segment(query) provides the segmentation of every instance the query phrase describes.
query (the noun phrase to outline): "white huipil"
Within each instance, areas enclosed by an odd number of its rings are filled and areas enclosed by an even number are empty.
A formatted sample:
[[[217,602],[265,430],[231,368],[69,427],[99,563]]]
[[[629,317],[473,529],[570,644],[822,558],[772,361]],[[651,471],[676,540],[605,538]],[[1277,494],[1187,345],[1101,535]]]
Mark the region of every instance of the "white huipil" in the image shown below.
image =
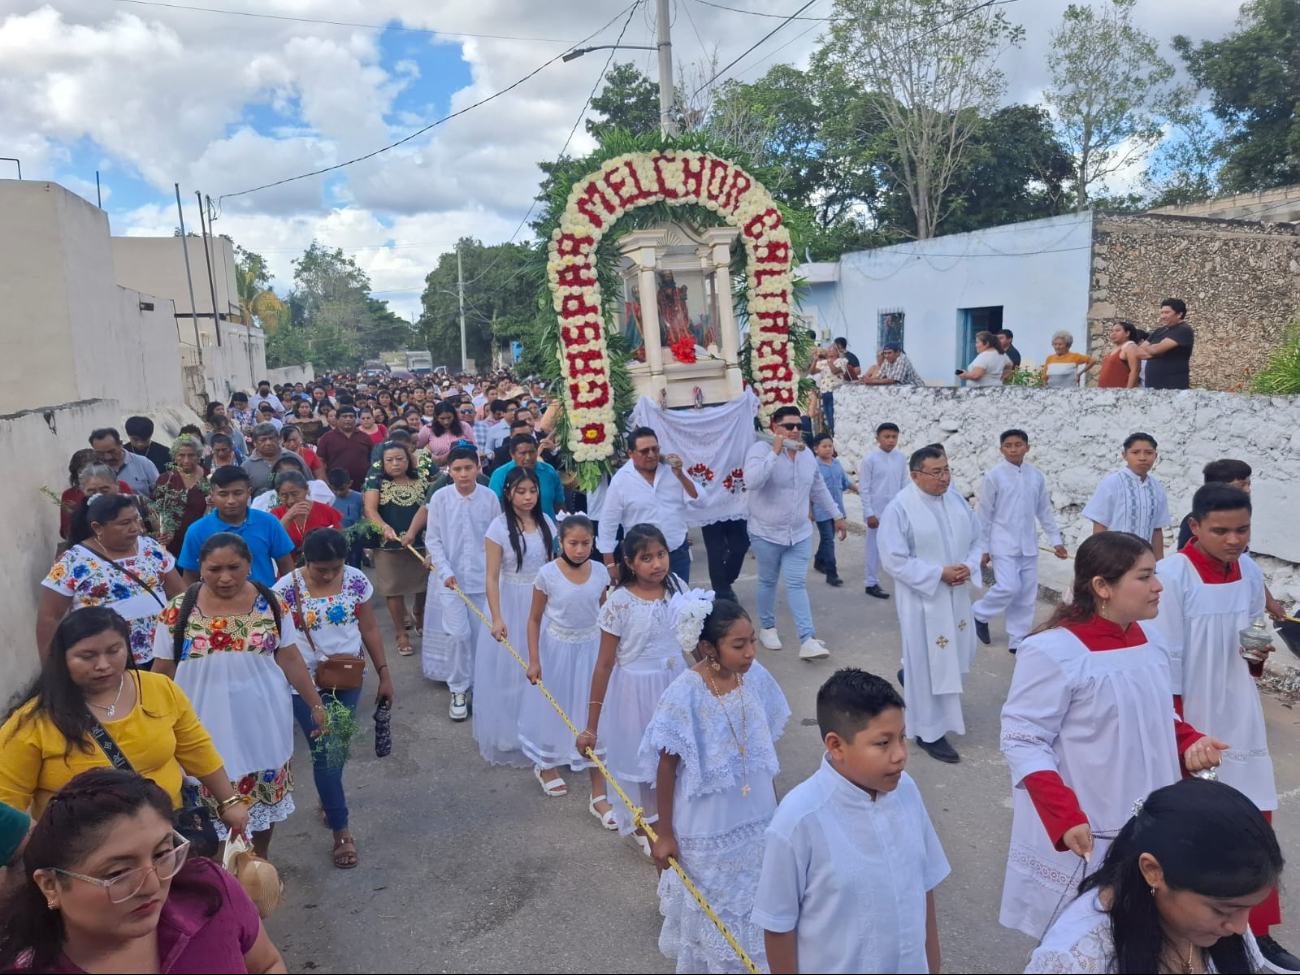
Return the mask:
[[[1157,575],[1165,588],[1156,623],[1170,650],[1174,689],[1182,696],[1184,720],[1199,730],[1230,744],[1217,771],[1220,780],[1244,793],[1260,810],[1277,810],[1278,803],[1273,766],[1268,749],[1265,724],[1258,689],[1240,652],[1239,631],[1265,615],[1264,580],[1260,569],[1247,554],[1239,559],[1241,578],[1231,582],[1207,584],[1189,557],[1181,551],[1158,562]]]
[[[1010,845],[999,919],[1001,924],[1040,939],[1056,915],[1070,902],[1087,869],[1077,854],[1057,851],[1023,783],[1034,772],[1055,771],[1074,793],[1095,837],[1090,869],[1098,868],[1112,839],[1132,815],[1134,802],[1181,778],[1168,653],[1153,623],[1140,624],[1148,642],[1139,646],[1093,651],[1067,629],[1058,626],[1027,638],[1019,648],[1010,689],[1001,714],[1001,749],[1010,767],[1013,789],[1013,814]]]
[[[897,581],[895,599],[901,634],[905,680],[903,689],[909,731],[924,741],[935,741],[950,731],[965,734],[961,708],[962,677],[968,672],[976,650],[968,585],[950,586],[940,579],[945,566],[966,565],[973,580],[980,577],[981,534],[977,515],[961,497],[949,491],[938,498],[924,493],[914,484],[907,485],[880,515],[879,543],[882,565]]]

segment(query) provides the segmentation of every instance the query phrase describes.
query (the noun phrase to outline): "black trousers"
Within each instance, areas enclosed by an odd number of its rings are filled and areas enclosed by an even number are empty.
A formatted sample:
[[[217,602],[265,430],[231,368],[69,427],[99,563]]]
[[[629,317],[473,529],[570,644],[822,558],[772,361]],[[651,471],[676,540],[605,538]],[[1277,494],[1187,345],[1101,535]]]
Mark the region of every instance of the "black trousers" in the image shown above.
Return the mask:
[[[702,526],[701,530],[706,548],[710,585],[718,598],[735,599],[733,585],[740,574],[749,545],[746,519],[733,519]]]

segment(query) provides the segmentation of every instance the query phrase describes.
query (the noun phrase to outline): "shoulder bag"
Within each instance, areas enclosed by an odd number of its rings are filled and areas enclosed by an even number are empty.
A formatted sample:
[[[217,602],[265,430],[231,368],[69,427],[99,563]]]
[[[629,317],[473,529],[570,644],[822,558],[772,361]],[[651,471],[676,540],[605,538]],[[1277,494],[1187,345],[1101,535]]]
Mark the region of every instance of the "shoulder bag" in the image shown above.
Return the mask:
[[[298,584],[299,575],[295,570],[292,586],[297,614],[301,629],[317,662],[314,681],[319,689],[327,691],[344,691],[357,689],[362,686],[364,671],[364,659],[350,654],[320,655],[307,624],[301,589]]]

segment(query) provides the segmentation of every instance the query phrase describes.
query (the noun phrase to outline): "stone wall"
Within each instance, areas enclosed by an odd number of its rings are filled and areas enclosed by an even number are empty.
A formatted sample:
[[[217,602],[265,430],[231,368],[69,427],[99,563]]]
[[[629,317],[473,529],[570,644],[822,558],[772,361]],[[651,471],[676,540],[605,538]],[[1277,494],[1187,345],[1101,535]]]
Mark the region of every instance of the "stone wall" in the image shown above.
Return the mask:
[[[1180,297],[1188,303],[1188,320],[1197,331],[1192,363],[1193,386],[1225,390],[1240,389],[1280,343],[1285,326],[1300,313],[1300,225],[1143,214],[1096,213],[1094,220],[1091,289],[1088,316],[1091,353],[1101,355],[1110,349],[1109,332],[1115,320],[1128,320],[1149,331],[1158,323],[1159,302],[1165,297]]]
[[[999,462],[998,436],[1006,427],[1023,427],[1032,439],[1029,460],[1044,472],[1062,532],[1072,552],[1092,530],[1081,513],[1101,477],[1122,466],[1122,439],[1139,430],[1151,434],[1159,442],[1159,458],[1154,474],[1166,488],[1175,523],[1187,513],[1205,463],[1225,456],[1244,460],[1253,466],[1254,532],[1251,547],[1275,594],[1287,607],[1300,600],[1300,528],[1295,516],[1300,509],[1300,397],[1265,397],[1200,390],[1175,391],[1086,389],[1082,390],[905,388],[851,386],[836,391],[837,449],[847,471],[855,472],[866,451],[874,447],[874,429],[879,422],[892,421],[901,427],[900,449],[907,453],[932,441],[945,444],[958,488],[970,499],[980,488],[984,473]],[[1043,583],[1061,589],[1068,583],[1072,566],[1046,554],[1039,561]],[[1176,540],[1175,529],[1165,534],[1168,552]]]

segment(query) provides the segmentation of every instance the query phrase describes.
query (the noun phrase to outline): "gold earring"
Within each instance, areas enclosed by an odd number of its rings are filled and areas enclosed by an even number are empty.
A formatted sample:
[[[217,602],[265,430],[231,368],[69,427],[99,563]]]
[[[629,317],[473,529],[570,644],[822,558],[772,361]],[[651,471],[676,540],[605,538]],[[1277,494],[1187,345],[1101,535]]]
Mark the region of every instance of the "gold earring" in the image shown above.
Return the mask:
[[[722,669],[718,658],[714,657],[710,659],[710,663],[712,668],[716,673]]]
[[[1103,599],[1100,609],[1098,611],[1098,615],[1105,619],[1109,620],[1109,617],[1106,616],[1106,611],[1108,604],[1108,599]]]

